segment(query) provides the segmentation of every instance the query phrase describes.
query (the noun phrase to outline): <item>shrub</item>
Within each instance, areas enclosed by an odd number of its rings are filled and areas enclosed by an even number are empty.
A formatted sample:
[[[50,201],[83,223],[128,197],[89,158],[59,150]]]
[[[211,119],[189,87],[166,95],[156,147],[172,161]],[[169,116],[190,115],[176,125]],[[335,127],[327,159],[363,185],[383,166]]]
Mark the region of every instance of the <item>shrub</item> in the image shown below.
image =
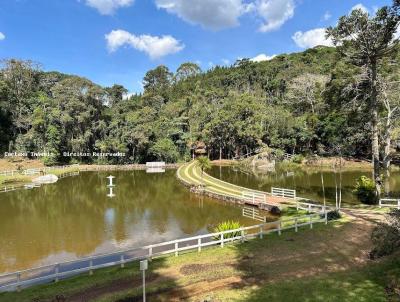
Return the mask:
[[[387,221],[383,223],[378,224],[373,231],[371,236],[373,244],[373,248],[369,255],[373,259],[392,254],[394,251],[399,250],[400,246],[400,209],[395,209],[390,212],[387,216]]]
[[[304,160],[305,159],[303,155],[301,155],[297,154],[299,155],[294,155],[292,158],[292,162],[299,164],[301,164]]]
[[[214,230],[215,233],[238,229],[242,227],[239,222],[230,221],[226,221],[218,224],[216,228]],[[239,230],[238,232],[233,232],[225,234],[223,235],[224,239],[238,237],[240,234]],[[216,239],[220,239],[220,237],[216,237]]]
[[[357,181],[354,189],[353,192],[358,198],[362,203],[369,204],[376,204],[377,202],[377,197],[375,193],[375,185],[373,180],[365,176],[361,176]]]
[[[327,217],[328,221],[337,220],[341,218],[342,218],[342,216],[340,212],[338,211],[340,210],[332,210],[327,213]]]

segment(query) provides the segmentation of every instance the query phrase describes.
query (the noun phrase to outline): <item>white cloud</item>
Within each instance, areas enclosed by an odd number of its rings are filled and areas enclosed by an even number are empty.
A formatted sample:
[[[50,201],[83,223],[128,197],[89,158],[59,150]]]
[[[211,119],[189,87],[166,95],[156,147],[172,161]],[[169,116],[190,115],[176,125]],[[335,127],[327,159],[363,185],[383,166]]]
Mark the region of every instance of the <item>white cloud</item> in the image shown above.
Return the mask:
[[[350,13],[354,10],[360,9],[361,10],[366,13],[369,13],[369,11],[363,4],[359,3],[360,4],[357,4],[351,8]]]
[[[173,37],[169,35],[165,35],[161,37],[156,36],[144,35],[137,36],[126,31],[122,30],[114,30],[104,36],[106,39],[108,48],[110,52],[114,52],[121,47],[126,46],[130,46],[133,48],[146,53],[151,59],[155,59],[160,58],[167,55],[176,53],[182,50],[185,46]]]
[[[259,31],[266,32],[278,29],[288,20],[293,17],[295,6],[294,0],[155,0],[157,7],[175,15],[192,24],[197,24],[209,29],[218,30],[234,27],[239,25],[239,18],[248,13],[254,13],[263,19],[263,23]]]
[[[292,38],[299,47],[304,48],[311,48],[319,45],[328,46],[333,46],[332,40],[330,39],[326,39],[326,29],[324,28],[315,28],[317,29],[310,30],[305,32],[299,31],[295,33],[292,37]]]
[[[262,32],[267,32],[279,29],[286,21],[290,19],[294,16],[294,12],[295,6],[294,0],[257,0],[255,3],[255,8],[260,17],[264,18],[264,24],[258,29]]]
[[[277,56],[275,55],[269,56],[265,54],[260,54],[255,57],[249,60],[253,62],[258,62],[267,61],[271,60]]]
[[[87,5],[96,9],[103,15],[112,15],[118,9],[123,7],[127,7],[133,4],[134,0],[86,0]]]
[[[240,0],[165,0],[155,0],[156,4],[159,9],[164,9],[168,12],[176,15],[187,22],[194,24],[198,24],[208,29],[217,30],[233,27],[239,25],[239,17],[246,12],[247,5],[246,5]]]
[[[5,39],[5,35],[1,32],[0,33],[0,41]]]
[[[327,20],[331,19],[332,15],[328,10],[327,13],[326,11],[322,18],[324,21],[329,21]]]
[[[226,59],[222,59],[223,64],[225,65],[229,65],[230,64],[230,60]]]

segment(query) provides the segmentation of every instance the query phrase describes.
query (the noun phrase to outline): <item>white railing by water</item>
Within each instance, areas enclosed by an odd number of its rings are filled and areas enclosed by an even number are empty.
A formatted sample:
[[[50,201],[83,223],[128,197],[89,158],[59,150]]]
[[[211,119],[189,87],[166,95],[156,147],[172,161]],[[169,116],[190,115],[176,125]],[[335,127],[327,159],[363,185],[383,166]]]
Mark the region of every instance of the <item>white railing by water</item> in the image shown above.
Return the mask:
[[[286,189],[282,188],[278,188],[272,187],[271,190],[271,195],[281,197],[293,199],[296,199],[296,190]]]
[[[380,208],[385,207],[397,208],[400,209],[400,199],[380,199],[379,202],[379,206]]]
[[[326,212],[325,216],[317,214],[296,217],[279,220],[274,222],[264,223],[247,227],[242,227],[238,229],[208,234],[165,242],[117,252],[84,258],[73,261],[64,262],[0,275],[0,291],[8,291],[17,290],[34,285],[53,281],[55,282],[80,273],[88,273],[92,275],[94,270],[107,267],[119,265],[123,268],[127,262],[128,262],[170,254],[178,256],[180,252],[192,250],[196,250],[199,252],[206,247],[218,245],[222,247],[226,244],[234,242],[243,242],[248,239],[257,237],[261,238],[265,235],[271,233],[276,232],[280,235],[283,230],[293,229],[297,232],[300,227],[305,226],[312,228],[314,223],[328,222]]]
[[[146,167],[149,168],[162,168],[166,166],[166,163],[164,162],[146,162]]]
[[[244,207],[242,210],[242,216],[248,218],[259,221],[264,222],[266,222],[266,217],[261,215],[260,211],[257,208],[253,207],[247,208],[249,207]]]
[[[243,191],[242,194],[242,198],[245,203],[248,203],[256,205],[260,203],[266,203],[267,199],[265,194],[260,193],[252,191]]]
[[[17,170],[12,170],[8,171],[0,171],[0,176],[13,176],[19,173]]]

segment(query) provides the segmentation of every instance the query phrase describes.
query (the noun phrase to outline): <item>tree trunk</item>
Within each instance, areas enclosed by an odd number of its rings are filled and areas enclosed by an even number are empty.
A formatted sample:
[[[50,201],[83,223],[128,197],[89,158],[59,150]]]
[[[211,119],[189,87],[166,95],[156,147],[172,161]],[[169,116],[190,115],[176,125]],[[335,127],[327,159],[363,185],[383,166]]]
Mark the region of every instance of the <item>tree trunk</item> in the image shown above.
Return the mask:
[[[381,190],[380,163],[379,156],[379,129],[378,102],[377,98],[378,94],[377,85],[377,63],[372,61],[371,66],[371,100],[370,98],[371,104],[371,108],[372,118],[371,116],[372,135],[371,139],[372,145],[372,154],[373,172],[373,176],[375,184],[375,193],[378,199],[382,191]]]

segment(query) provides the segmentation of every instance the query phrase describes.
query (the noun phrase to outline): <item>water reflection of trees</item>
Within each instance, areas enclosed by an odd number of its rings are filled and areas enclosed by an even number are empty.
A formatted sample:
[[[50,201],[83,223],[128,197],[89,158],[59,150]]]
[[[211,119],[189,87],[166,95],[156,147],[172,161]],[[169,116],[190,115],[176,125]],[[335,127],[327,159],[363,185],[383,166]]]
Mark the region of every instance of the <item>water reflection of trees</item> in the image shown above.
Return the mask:
[[[0,270],[21,268],[33,265],[38,261],[50,255],[67,252],[81,256],[91,254],[105,241],[114,240],[118,243],[137,235],[149,241],[157,242],[160,235],[173,231],[177,237],[202,232],[221,221],[229,219],[237,220],[240,215],[240,209],[222,204],[203,197],[192,196],[176,179],[173,171],[168,171],[164,174],[147,174],[143,171],[132,171],[130,172],[111,172],[116,177],[114,190],[116,197],[111,199],[107,197],[108,191],[106,177],[111,173],[81,173],[81,176],[62,179],[58,183],[31,190],[22,190],[0,195]]]

